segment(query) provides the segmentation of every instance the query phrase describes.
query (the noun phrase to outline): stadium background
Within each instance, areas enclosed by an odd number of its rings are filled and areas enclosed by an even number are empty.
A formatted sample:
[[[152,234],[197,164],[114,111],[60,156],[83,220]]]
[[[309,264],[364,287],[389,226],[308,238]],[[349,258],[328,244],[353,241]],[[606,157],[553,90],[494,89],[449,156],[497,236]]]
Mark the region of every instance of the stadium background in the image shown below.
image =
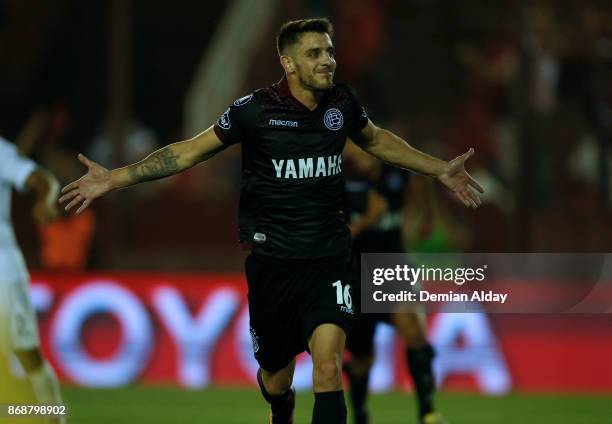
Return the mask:
[[[392,129],[420,148],[449,159],[472,145],[478,152],[469,169],[488,191],[478,211],[465,210],[440,189],[420,179],[410,187],[406,212],[406,250],[437,252],[607,252],[611,248],[612,7],[605,1],[530,1],[338,0],[182,1],[170,3],[133,0],[39,2],[10,0],[0,3],[0,50],[4,59],[0,72],[0,131],[66,183],[84,172],[74,156],[80,151],[110,167],[133,161],[160,146],[205,129],[235,99],[282,76],[273,43],[279,23],[294,17],[326,15],[335,23],[338,55],[337,79],[354,85],[373,120]],[[205,165],[177,177],[112,194],[80,218],[66,217],[47,229],[34,228],[28,211],[31,199],[14,198],[14,227],[33,274],[32,296],[40,318],[43,347],[62,378],[74,422],[164,422],[182,417],[185,422],[264,422],[266,407],[253,387],[253,363],[245,327],[245,290],[241,268],[245,254],[236,243],[236,212],[239,181],[239,147],[232,148]],[[429,320],[430,337],[446,350],[435,366],[442,386],[441,407],[454,423],[505,422],[605,423],[612,412],[612,320],[609,315],[509,315],[460,314],[432,316]],[[386,327],[376,340],[380,355],[372,385],[384,393],[373,398],[374,417],[381,423],[412,419],[414,406],[403,392],[411,388],[399,357],[401,344]],[[25,401],[30,394],[14,365],[12,374],[0,381],[0,401]],[[301,388],[308,389],[308,361],[304,357],[297,381]],[[300,396],[300,422],[307,422],[309,395]]]

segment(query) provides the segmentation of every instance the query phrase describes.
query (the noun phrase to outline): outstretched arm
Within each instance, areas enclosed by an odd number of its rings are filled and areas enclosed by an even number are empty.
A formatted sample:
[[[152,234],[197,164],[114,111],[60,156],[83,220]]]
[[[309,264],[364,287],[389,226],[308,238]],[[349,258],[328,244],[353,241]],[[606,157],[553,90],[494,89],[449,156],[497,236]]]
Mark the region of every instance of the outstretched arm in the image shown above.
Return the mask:
[[[458,157],[448,162],[435,158],[412,147],[406,141],[387,130],[376,126],[369,120],[367,126],[358,133],[351,136],[352,140],[358,144],[361,148],[379,159],[398,167],[408,169],[434,177],[454,192],[459,199],[465,206],[475,208],[482,203],[476,191],[483,193],[483,188],[466,172],[464,164],[474,153],[473,149]]]
[[[179,173],[195,165],[208,159],[224,149],[225,145],[219,140],[212,126],[193,138],[168,145],[152,153],[144,159],[136,163],[117,169],[109,170],[79,154],[79,160],[89,169],[86,175],[62,188],[63,196],[58,200],[62,203],[69,202],[65,207],[67,211],[78,205],[77,215],[90,205],[93,200],[113,190],[128,187],[143,182],[159,179]]]

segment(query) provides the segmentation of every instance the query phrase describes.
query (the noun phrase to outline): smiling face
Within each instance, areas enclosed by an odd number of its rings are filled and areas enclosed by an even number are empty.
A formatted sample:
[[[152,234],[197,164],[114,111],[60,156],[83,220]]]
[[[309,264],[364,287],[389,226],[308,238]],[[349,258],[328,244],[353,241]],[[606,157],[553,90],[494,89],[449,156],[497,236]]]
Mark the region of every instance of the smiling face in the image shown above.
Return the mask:
[[[336,68],[335,53],[331,38],[328,33],[311,32],[307,32],[300,35],[297,43],[291,47],[284,57],[283,63],[288,74],[294,74],[298,79],[301,85],[305,88],[312,90],[325,90],[332,87],[334,74]]]

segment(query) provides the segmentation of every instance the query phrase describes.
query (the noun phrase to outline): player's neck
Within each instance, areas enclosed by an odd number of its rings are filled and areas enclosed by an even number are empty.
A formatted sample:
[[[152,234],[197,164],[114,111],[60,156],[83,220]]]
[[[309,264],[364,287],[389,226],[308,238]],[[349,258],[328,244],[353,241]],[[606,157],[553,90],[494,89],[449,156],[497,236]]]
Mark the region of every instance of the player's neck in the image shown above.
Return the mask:
[[[323,94],[323,90],[313,90],[309,88],[305,87],[298,81],[292,78],[288,78],[288,84],[291,95],[311,111],[317,108]]]

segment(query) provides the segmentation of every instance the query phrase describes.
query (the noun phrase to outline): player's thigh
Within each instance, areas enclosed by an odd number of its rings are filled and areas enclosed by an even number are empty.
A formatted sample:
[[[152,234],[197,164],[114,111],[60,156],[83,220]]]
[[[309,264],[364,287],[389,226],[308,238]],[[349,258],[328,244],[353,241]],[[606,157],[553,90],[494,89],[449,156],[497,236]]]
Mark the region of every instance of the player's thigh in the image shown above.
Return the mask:
[[[346,339],[346,335],[344,329],[337,325],[332,323],[324,323],[317,326],[312,333],[308,343],[310,352],[315,363],[320,360],[323,361],[332,359],[336,361],[340,361],[343,353]]]
[[[39,338],[37,320],[36,315],[30,300],[26,281],[19,281],[6,284],[0,282],[0,289],[2,292],[3,301],[0,305],[0,322],[3,342],[6,350],[14,352],[28,352],[39,350]],[[36,354],[29,354],[26,356],[34,358]]]

